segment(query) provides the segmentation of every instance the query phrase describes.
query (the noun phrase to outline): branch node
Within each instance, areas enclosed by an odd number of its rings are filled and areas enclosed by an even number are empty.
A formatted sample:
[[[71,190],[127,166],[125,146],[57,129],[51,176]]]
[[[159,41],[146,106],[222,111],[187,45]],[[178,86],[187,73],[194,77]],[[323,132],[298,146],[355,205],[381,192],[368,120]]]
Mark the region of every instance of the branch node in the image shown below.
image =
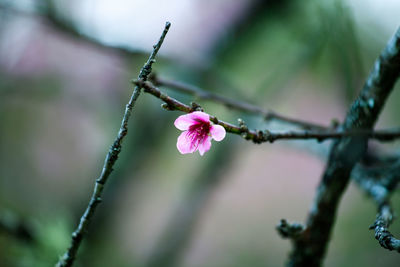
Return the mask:
[[[388,229],[393,220],[393,213],[390,204],[387,202],[381,205],[375,221],[373,225],[368,228],[375,231],[375,238],[383,248],[390,250],[394,250],[400,253],[400,240],[395,238]]]
[[[241,137],[245,139],[245,140],[249,140],[250,138],[250,137],[247,132],[243,132],[241,135]]]
[[[191,109],[194,111],[201,111],[203,112],[204,110],[200,105],[195,102],[190,102]]]
[[[239,127],[241,132],[247,132],[249,131],[247,126],[244,121],[244,119],[243,121],[240,117],[238,120]]]
[[[270,131],[268,130],[264,130],[263,135],[263,140],[267,141],[271,143],[273,143],[275,140],[272,135]]]
[[[284,238],[295,239],[299,238],[304,231],[305,227],[302,224],[294,222],[292,223],[287,222],[287,220],[285,219],[281,219],[279,224],[276,227],[276,229],[280,235]]]
[[[71,236],[72,238],[72,239],[76,240],[80,238],[80,234],[77,232],[73,232]]]
[[[96,183],[102,185],[104,185],[104,181],[99,178],[100,179],[96,179]]]
[[[166,103],[162,103],[161,106],[162,108],[166,110],[171,111],[175,110],[176,109],[172,106]]]

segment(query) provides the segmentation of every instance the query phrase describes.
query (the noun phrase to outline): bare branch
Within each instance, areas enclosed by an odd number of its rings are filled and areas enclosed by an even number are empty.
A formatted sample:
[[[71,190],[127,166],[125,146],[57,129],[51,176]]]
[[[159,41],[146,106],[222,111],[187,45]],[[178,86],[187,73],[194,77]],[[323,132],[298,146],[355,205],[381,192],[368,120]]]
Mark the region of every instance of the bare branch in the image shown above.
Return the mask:
[[[397,161],[390,160],[376,167],[368,167],[358,164],[354,169],[352,173],[352,177],[367,194],[369,196],[374,199],[378,206],[378,213],[375,222],[370,228],[370,229],[375,231],[375,237],[383,248],[400,252],[400,240],[396,239],[389,231],[388,228],[393,220],[393,213],[388,200],[391,192],[396,188],[400,181],[400,159],[395,160]]]
[[[327,130],[330,128],[324,126],[309,122],[297,119],[287,117],[270,110],[266,110],[262,108],[252,104],[242,101],[235,100],[224,96],[207,91],[193,85],[188,84],[178,81],[174,81],[165,79],[153,74],[149,79],[155,86],[162,86],[170,88],[180,92],[192,95],[204,100],[210,100],[214,102],[219,103],[229,108],[261,116],[266,120],[276,120],[290,124],[295,125],[304,129],[313,130]]]
[[[295,238],[300,237],[304,230],[304,226],[302,224],[298,223],[288,223],[286,219],[281,219],[280,223],[276,226],[276,228],[279,234],[284,238],[297,239]]]
[[[360,186],[360,188],[378,204],[378,206],[382,205],[387,199],[392,191],[396,188],[400,181],[400,159],[394,160],[396,161],[390,160],[387,162],[381,162],[376,166],[369,166],[360,163],[356,165],[351,174],[352,179]]]
[[[342,195],[346,188],[350,179],[350,174],[354,166],[362,157],[365,153],[367,145],[367,138],[359,138],[349,137],[337,140],[332,147],[327,165],[321,181],[317,189],[317,193],[307,220],[306,228],[301,237],[294,241],[294,248],[290,256],[288,266],[320,266],[326,251],[334,223],[337,209]],[[347,115],[347,116],[342,128],[346,131],[361,129],[372,129],[400,73],[400,30],[399,28],[377,60],[359,96],[353,103]]]
[[[249,130],[242,121],[240,127],[223,121],[214,116],[210,116],[210,120],[214,123],[223,126],[226,130],[228,132],[235,134],[241,135],[244,139],[253,141],[254,143],[273,142],[277,140],[297,140],[314,139],[319,141],[323,141],[327,139],[331,139],[347,137],[369,138],[381,141],[391,141],[400,137],[400,129],[375,131],[361,129],[357,129],[349,131],[305,131],[271,132],[267,130],[261,131],[253,130]],[[144,92],[148,93],[160,99],[166,103],[162,106],[168,110],[177,110],[188,113],[192,112],[199,108],[199,106],[192,107],[182,103],[179,101],[163,93],[149,82],[145,82],[140,80],[134,80],[133,83],[140,87],[144,88]]]
[[[20,16],[31,18],[37,18],[45,24],[58,31],[66,35],[88,44],[94,47],[102,50],[108,52],[115,52],[124,56],[133,56],[144,55],[145,53],[131,48],[126,46],[112,45],[106,44],[101,42],[93,37],[83,33],[75,26],[73,22],[61,17],[57,15],[56,9],[52,1],[45,0],[41,0],[36,3],[36,9],[32,12],[26,11],[6,4],[0,3],[0,11],[4,11]]]
[[[394,250],[400,253],[400,240],[395,238],[389,231],[388,228],[392,222],[393,218],[393,214],[390,206],[388,202],[384,202],[379,208],[376,220],[370,229],[374,229],[375,233],[375,237],[378,241],[381,246],[389,250]]]
[[[119,132],[106,157],[102,171],[99,178],[96,180],[94,190],[88,206],[81,218],[77,229],[72,233],[72,237],[70,245],[68,249],[56,265],[58,267],[63,267],[72,266],[73,263],[82,240],[87,231],[92,218],[98,205],[102,200],[101,198],[105,183],[106,183],[121,150],[122,142],[126,135],[127,135],[129,119],[131,115],[133,107],[141,92],[141,87],[135,85],[132,95],[126,107]],[[140,71],[138,79],[146,81],[152,69],[152,65],[155,61],[156,55],[162,44],[171,24],[167,21],[163,32],[157,44],[153,46],[153,50],[149,58]]]
[[[33,242],[37,241],[36,238],[35,234],[29,223],[25,221],[17,215],[9,211],[3,211],[0,215],[0,233],[3,232],[17,239],[27,242]]]

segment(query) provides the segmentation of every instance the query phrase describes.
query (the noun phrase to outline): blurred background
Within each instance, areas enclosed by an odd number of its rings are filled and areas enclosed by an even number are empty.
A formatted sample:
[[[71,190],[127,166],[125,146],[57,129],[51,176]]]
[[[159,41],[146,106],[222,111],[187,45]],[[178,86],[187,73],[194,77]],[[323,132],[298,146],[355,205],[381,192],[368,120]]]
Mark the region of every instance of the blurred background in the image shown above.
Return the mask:
[[[349,105],[361,88],[375,59],[399,25],[400,1],[351,0],[347,1],[287,0],[283,1],[241,0],[236,1],[184,0],[157,1],[151,0],[60,0],[54,1],[0,0],[0,266],[53,266],[68,246],[71,234],[88,203],[95,180],[100,173],[105,156],[118,131],[123,112],[132,90],[129,80],[135,78],[168,19],[172,24],[153,69],[160,77],[186,82],[228,97],[244,100],[289,116],[326,125],[334,119],[343,120]],[[279,237],[274,228],[281,218],[302,222],[306,216],[324,167],[329,142],[280,142],[257,145],[230,134],[202,157],[198,154],[180,155],[176,148],[176,139],[180,132],[172,124],[180,112],[168,112],[160,108],[161,101],[143,93],[137,102],[121,154],[104,192],[103,202],[97,211],[74,266],[135,266],[146,267],[169,266],[200,267],[283,266],[290,249],[290,242]],[[375,220],[376,206],[352,183],[343,197],[324,266],[398,266],[399,254],[381,248],[368,227]],[[241,117],[252,128],[286,130],[288,125],[264,122],[262,118],[224,108],[219,105],[163,88],[165,92],[186,103],[195,100],[209,113],[234,124]],[[398,127],[400,93],[398,84],[379,119],[378,128]],[[399,151],[399,142],[386,145],[370,144],[385,151]],[[396,220],[390,229],[394,235],[400,236],[400,223]],[[395,211],[400,212],[400,200],[398,192],[392,199]]]

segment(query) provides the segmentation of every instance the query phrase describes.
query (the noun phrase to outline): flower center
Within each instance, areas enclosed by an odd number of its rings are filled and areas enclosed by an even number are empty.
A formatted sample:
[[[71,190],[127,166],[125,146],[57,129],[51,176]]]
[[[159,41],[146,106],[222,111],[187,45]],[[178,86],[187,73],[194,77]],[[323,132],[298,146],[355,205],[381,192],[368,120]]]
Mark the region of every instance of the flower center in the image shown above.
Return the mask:
[[[198,123],[194,124],[189,127],[189,131],[190,135],[193,139],[202,139],[206,137],[210,132],[210,128],[211,126],[209,122],[198,121]]]

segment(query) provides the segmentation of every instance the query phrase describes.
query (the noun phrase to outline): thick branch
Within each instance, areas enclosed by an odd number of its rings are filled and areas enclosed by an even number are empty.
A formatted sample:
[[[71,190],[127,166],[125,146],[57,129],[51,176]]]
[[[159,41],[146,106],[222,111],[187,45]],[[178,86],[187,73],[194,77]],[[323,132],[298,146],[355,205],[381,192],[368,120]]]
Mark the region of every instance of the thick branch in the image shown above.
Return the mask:
[[[302,235],[302,237],[294,241],[294,248],[290,257],[289,266],[320,266],[324,256],[330,237],[335,218],[337,208],[342,195],[346,188],[350,178],[350,174],[354,166],[361,158],[364,154],[367,146],[367,138],[357,138],[350,137],[337,140],[331,150],[327,166],[317,190],[317,194],[307,220],[306,228]],[[371,129],[375,123],[381,110],[399,75],[400,69],[400,28],[389,42],[384,50],[376,61],[375,65],[358,97],[353,103],[346,117],[343,128],[346,131],[358,129]]]
[[[91,220],[98,205],[101,201],[102,192],[109,176],[111,174],[114,165],[118,158],[123,140],[127,134],[128,128],[128,122],[134,105],[141,92],[141,88],[137,85],[133,89],[132,95],[126,107],[119,132],[106,157],[102,171],[99,177],[96,181],[93,193],[87,208],[80,220],[80,222],[77,228],[72,234],[72,239],[68,249],[57,264],[58,267],[72,266],[73,263],[82,240],[88,229]],[[142,68],[138,76],[139,80],[147,80],[148,77],[152,69],[152,65],[155,61],[156,55],[162,44],[170,26],[170,22],[167,22],[163,32],[157,44],[153,46],[153,50],[149,58]]]
[[[210,100],[214,102],[219,103],[229,108],[261,116],[265,118],[265,120],[276,120],[298,126],[304,129],[313,130],[328,130],[329,128],[324,126],[309,122],[297,119],[287,117],[270,110],[266,110],[262,108],[246,102],[232,99],[224,96],[207,91],[193,85],[187,84],[182,82],[169,80],[162,78],[156,75],[152,75],[149,79],[154,85],[167,87],[175,90],[181,92],[192,95],[204,100]]]
[[[400,129],[375,131],[361,129],[357,129],[349,131],[331,131],[327,130],[323,131],[299,131],[277,132],[250,130],[242,122],[242,125],[238,126],[228,123],[218,119],[214,116],[210,116],[210,120],[214,123],[223,126],[227,132],[240,135],[247,140],[250,140],[256,143],[270,142],[271,143],[277,140],[296,140],[315,139],[319,141],[323,141],[329,139],[334,139],[352,136],[364,139],[367,138],[375,139],[381,141],[390,141],[400,137]],[[169,110],[177,110],[188,113],[193,112],[199,106],[192,107],[182,103],[179,101],[163,93],[157,88],[150,83],[139,80],[137,81],[131,81],[135,84],[143,88],[145,92],[150,94],[160,99],[166,103],[162,106]]]

